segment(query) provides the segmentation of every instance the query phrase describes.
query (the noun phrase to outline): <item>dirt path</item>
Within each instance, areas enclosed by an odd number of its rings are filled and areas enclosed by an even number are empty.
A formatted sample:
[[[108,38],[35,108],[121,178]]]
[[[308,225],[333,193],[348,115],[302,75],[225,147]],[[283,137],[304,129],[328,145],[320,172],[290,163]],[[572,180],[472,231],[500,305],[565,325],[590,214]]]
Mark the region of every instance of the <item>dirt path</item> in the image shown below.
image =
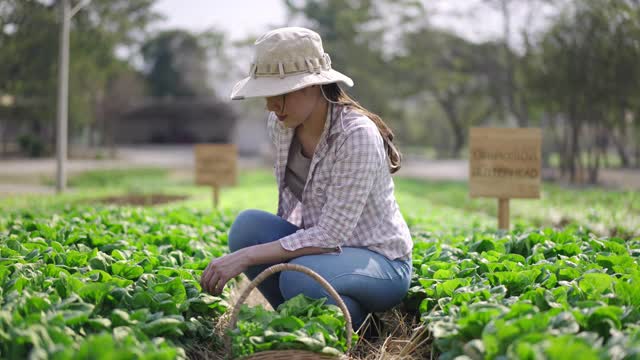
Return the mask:
[[[115,169],[149,167],[158,167],[183,171],[193,171],[194,163],[193,146],[152,146],[124,147],[117,149],[115,160],[70,159],[67,164],[67,171],[69,175],[95,169]],[[31,193],[46,194],[55,192],[52,186],[43,186],[43,179],[54,179],[56,171],[56,162],[54,157],[43,159],[24,159],[0,160],[0,195],[5,194]],[[468,162],[464,160],[428,160],[410,156],[405,159],[398,176],[438,180],[466,180],[468,176]],[[614,189],[621,189],[640,190],[640,170],[630,170],[602,169],[601,174],[601,185]],[[263,168],[267,169],[271,168],[270,160],[258,157],[240,157],[239,162],[239,169]],[[544,172],[549,175],[549,170]]]
[[[400,176],[437,180],[458,180],[463,181],[468,179],[468,160],[431,160],[416,158],[406,158],[402,167],[398,174]],[[636,191],[640,190],[640,170],[636,169],[600,169],[599,185],[606,188],[615,189],[632,190]],[[557,178],[555,169],[543,169],[543,179]]]

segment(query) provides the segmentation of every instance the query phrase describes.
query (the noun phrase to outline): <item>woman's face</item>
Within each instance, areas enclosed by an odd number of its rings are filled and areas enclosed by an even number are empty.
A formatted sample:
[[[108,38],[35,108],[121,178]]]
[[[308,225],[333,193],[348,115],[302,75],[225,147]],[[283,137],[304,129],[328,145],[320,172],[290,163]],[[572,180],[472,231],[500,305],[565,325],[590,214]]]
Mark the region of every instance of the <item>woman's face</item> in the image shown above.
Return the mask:
[[[274,112],[278,118],[278,120],[283,122],[286,127],[295,128],[308,119],[313,110],[318,98],[314,87],[308,87],[282,95],[266,97],[267,109]]]

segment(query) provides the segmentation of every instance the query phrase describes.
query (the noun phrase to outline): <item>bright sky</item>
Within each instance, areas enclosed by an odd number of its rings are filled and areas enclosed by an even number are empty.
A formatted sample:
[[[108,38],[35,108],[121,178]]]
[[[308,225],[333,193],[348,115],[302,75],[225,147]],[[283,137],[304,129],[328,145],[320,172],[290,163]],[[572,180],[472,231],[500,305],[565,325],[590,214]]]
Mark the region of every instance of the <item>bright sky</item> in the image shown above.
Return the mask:
[[[283,0],[159,0],[155,7],[166,16],[166,21],[159,26],[163,28],[183,28],[193,31],[200,31],[213,27],[226,32],[232,40],[244,39],[249,35],[259,35],[276,27],[286,25],[287,14]],[[453,30],[462,36],[473,41],[501,38],[503,27],[501,13],[486,7],[487,0],[421,0],[425,6],[433,25]],[[536,7],[532,19],[526,18],[532,8],[526,6],[512,7],[512,36],[510,40],[512,46],[519,47],[522,38],[518,32],[525,26],[530,26],[534,29],[539,29],[545,25],[545,18],[553,10],[549,5]],[[538,4],[542,1],[521,1],[514,4]]]
[[[282,0],[159,0],[156,8],[167,17],[163,27],[184,28],[194,31],[200,31],[213,27],[226,32],[234,40],[240,39],[252,34],[258,35],[270,29],[270,25],[278,26],[284,23],[286,15],[285,7]]]
[[[233,40],[239,40],[251,35],[258,36],[274,28],[287,25],[287,12],[283,0],[159,0],[156,5],[157,10],[166,16],[165,21],[157,26],[161,28],[181,28],[196,32],[211,28],[224,31]],[[490,9],[485,5],[487,0],[423,0],[430,20],[434,26],[450,29],[470,40],[484,40],[500,38],[502,33],[502,18],[499,12]],[[526,14],[530,8],[522,7],[512,10],[513,20],[511,45],[517,47],[522,41],[518,31],[527,23]],[[539,18],[531,24],[537,27],[541,25],[540,18],[546,13],[542,7],[534,12]],[[227,92],[232,84],[223,84],[223,92]]]

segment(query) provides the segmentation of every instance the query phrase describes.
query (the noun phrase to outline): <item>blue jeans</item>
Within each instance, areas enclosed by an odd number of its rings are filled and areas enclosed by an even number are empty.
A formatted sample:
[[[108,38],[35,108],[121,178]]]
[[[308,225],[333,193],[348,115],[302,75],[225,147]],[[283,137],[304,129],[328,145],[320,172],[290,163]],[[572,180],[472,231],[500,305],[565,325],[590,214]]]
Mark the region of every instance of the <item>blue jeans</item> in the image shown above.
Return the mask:
[[[380,254],[365,248],[349,247],[342,247],[342,254],[330,254],[308,255],[292,259],[288,262],[307,267],[319,274],[333,286],[345,303],[350,313],[354,329],[358,329],[369,312],[381,312],[391,308],[402,300],[408,291],[410,284],[412,265],[410,260],[391,260]],[[230,251],[234,252],[243,248],[278,240],[297,231],[298,227],[273,214],[258,210],[247,210],[240,213],[233,223],[229,232],[228,240]],[[283,302],[301,293],[313,298],[327,297],[329,305],[336,303],[315,280],[303,273],[289,271],[285,271],[268,278],[257,287],[275,310]],[[251,279],[273,264],[252,266],[244,273]]]

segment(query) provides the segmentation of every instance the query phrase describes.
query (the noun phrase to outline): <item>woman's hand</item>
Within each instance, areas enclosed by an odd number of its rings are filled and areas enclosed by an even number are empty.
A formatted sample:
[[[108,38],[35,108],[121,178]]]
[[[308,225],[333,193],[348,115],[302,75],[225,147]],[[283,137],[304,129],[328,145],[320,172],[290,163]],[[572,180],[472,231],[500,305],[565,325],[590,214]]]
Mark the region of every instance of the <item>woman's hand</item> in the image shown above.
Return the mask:
[[[200,283],[201,287],[207,292],[215,296],[219,296],[222,292],[227,282],[246,270],[249,265],[248,257],[246,256],[244,251],[241,250],[221,257],[213,259],[202,273]]]
[[[278,241],[274,241],[268,243],[247,247],[227,255],[212,260],[202,274],[200,284],[203,290],[215,296],[220,295],[225,285],[228,281],[246,270],[250,266],[265,264],[272,264],[281,263],[300,256],[335,252],[337,249],[328,249],[313,247],[307,247],[292,251],[288,251],[283,248]]]

